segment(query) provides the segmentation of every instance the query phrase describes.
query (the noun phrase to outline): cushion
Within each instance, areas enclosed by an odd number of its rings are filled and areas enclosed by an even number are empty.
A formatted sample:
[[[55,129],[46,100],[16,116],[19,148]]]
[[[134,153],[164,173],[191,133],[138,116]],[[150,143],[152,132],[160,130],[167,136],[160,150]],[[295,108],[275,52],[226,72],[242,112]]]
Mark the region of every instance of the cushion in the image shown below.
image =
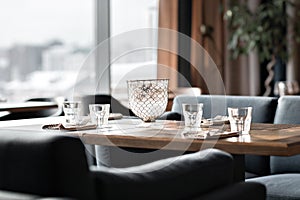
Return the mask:
[[[261,183],[265,185],[267,189],[267,199],[270,200],[299,200],[300,198],[300,174],[280,174],[276,175],[271,175],[257,178],[247,179],[247,182],[256,182]]]
[[[264,185],[252,182],[246,182],[248,183],[242,182],[238,182],[232,186],[228,186],[220,189],[214,190],[210,193],[204,195],[199,198],[192,199],[195,200],[265,200],[266,196],[266,189]]]
[[[300,124],[300,96],[283,96],[279,98],[278,103],[277,110],[275,116],[274,123],[277,124]],[[285,157],[275,156],[271,156],[271,172],[272,174],[279,173],[289,173],[300,172],[300,155],[296,155],[296,156]]]
[[[300,173],[300,155],[296,155],[294,156],[285,157],[277,156],[271,156],[270,161],[271,174],[284,173]]]

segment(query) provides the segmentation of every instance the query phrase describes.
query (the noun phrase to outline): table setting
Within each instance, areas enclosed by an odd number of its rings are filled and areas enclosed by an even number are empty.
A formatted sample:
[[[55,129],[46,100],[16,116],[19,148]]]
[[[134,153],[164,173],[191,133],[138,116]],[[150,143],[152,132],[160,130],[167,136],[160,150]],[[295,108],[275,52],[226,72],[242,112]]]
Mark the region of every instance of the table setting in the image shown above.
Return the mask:
[[[165,112],[168,100],[168,79],[151,79],[147,80],[127,80],[129,107],[137,117],[130,117],[131,119],[126,121],[123,115],[118,113],[110,113],[110,104],[100,104],[94,103],[88,105],[89,109],[89,116],[82,116],[80,112],[82,106],[80,101],[66,101],[63,103],[64,119],[59,123],[44,124],[41,129],[46,130],[74,131],[95,130],[100,134],[106,131],[112,131],[118,129],[123,129],[125,123],[129,123],[132,128],[142,130],[144,127],[148,133],[152,132],[153,134],[156,132],[162,135],[170,132],[174,132],[175,137],[180,137],[184,139],[219,139],[238,136],[242,134],[248,134],[250,129],[252,107],[242,108],[228,108],[229,116],[218,115],[212,118],[207,119],[203,118],[203,103],[193,103],[195,104],[186,103],[182,103],[183,121],[174,123],[158,120],[157,119]],[[112,119],[116,120],[123,119],[123,121],[111,122]]]

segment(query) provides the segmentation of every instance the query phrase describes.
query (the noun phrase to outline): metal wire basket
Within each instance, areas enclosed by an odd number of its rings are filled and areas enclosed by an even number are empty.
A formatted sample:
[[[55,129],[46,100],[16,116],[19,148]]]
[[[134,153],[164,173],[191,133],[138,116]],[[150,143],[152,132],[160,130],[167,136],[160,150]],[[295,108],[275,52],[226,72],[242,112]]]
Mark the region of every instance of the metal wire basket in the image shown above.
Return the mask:
[[[150,80],[131,80],[127,81],[128,89],[129,105],[133,113],[140,118],[145,122],[152,122],[164,113],[168,102],[168,85],[169,79],[152,79]]]

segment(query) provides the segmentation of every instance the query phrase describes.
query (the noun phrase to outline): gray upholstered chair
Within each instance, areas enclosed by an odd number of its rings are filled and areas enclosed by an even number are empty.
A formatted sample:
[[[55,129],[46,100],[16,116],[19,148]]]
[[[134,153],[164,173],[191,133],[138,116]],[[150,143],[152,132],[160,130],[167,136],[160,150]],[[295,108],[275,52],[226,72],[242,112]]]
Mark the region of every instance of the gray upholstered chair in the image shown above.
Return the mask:
[[[169,119],[178,120],[182,119],[182,109],[181,107],[182,103],[204,103],[203,112],[203,118],[211,118],[217,115],[227,115],[227,107],[240,107],[253,106],[252,122],[257,123],[273,123],[274,118],[276,110],[277,102],[277,98],[269,97],[246,96],[214,95],[187,96],[181,95],[176,97],[173,102],[173,106],[171,112],[166,113],[162,118]],[[257,176],[266,175],[270,173],[269,156],[262,156],[246,155],[245,158],[246,175],[245,173],[246,178]]]
[[[178,96],[174,98],[173,106],[171,111],[177,113],[182,114],[182,109],[181,107],[182,103],[196,103],[196,102],[204,104],[203,111],[203,118],[211,118],[217,115],[227,115],[227,107],[242,107],[251,106],[253,107],[252,120],[255,123],[273,123],[274,118],[277,104],[277,98],[269,97],[245,96],[216,95],[211,95],[189,96],[185,96],[181,95],[183,96]]]
[[[300,124],[300,96],[283,96],[279,98],[275,117],[274,122],[276,124]]]
[[[182,199],[198,199],[223,200],[236,199],[253,200],[251,199],[262,200],[265,198],[265,188],[262,184],[254,183],[237,183],[233,182],[233,160],[230,154],[214,149],[210,149],[187,155],[157,161],[146,165],[120,169],[103,167],[94,167],[88,168],[84,147],[80,139],[62,134],[30,132],[7,131],[3,130],[0,134],[0,199],[6,199],[16,197],[24,199],[43,197],[60,197],[84,200],[89,200],[102,199],[100,200],[129,199],[133,200],[142,199],[148,200],[157,199],[171,200]]]
[[[289,200],[300,199],[300,154],[299,155],[287,157],[273,156],[270,157],[270,169],[271,175],[250,179],[248,180],[251,181],[262,183],[267,186],[267,195],[269,200]],[[300,96],[281,96],[278,101],[278,105],[274,121],[274,123],[279,124],[300,124]]]

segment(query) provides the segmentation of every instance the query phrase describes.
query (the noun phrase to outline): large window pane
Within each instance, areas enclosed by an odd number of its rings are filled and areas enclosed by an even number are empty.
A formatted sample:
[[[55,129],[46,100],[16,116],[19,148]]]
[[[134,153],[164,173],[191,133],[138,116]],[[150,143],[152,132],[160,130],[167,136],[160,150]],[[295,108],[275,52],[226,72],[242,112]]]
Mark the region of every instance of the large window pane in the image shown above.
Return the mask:
[[[16,0],[10,0],[8,1],[0,1],[0,25],[1,29],[0,46],[0,94],[10,101],[18,101],[30,98],[47,96],[48,97],[72,95],[68,93],[75,84],[78,71],[92,47],[94,38],[94,0],[28,0],[24,1]]]
[[[111,86],[113,95],[123,102],[127,100],[126,79],[140,79],[157,78],[157,52],[156,48],[152,49],[134,49],[135,42],[130,36],[128,40],[121,37],[127,34],[135,36],[135,31],[147,28],[152,28],[156,29],[158,26],[158,0],[110,0],[111,11],[110,23],[111,31],[110,29],[111,37],[111,55],[112,59],[111,72]],[[138,40],[144,42],[153,43],[153,47],[157,46],[157,32],[151,32],[150,30],[149,34],[140,35],[136,35]]]

